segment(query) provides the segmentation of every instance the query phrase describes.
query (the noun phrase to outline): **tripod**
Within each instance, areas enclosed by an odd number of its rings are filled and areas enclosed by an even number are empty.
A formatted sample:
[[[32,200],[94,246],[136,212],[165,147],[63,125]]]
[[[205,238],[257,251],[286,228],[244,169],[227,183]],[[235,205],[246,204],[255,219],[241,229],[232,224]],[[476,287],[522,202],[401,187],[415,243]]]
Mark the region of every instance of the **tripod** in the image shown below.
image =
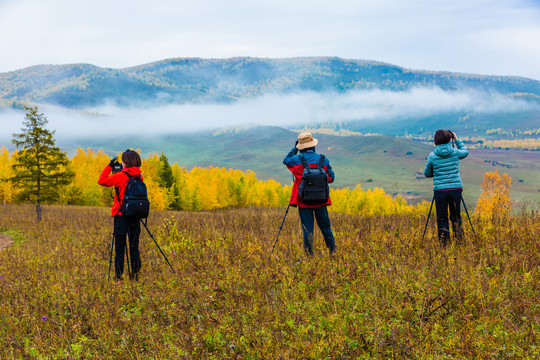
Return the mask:
[[[422,242],[424,239],[427,228],[429,222],[430,216],[435,198],[435,195],[434,195],[431,202],[430,208],[428,214],[427,220],[425,226],[422,237]],[[461,194],[461,202],[462,202],[471,227],[473,233],[476,239],[476,234],[468,211],[463,197]]]
[[[155,244],[161,253],[167,263],[173,272],[174,274],[175,272],[175,270],[174,269],[158,244],[154,237],[150,231],[147,226],[147,217],[144,222],[141,218],[140,221],[144,226],[149,235],[153,240]]]
[[[285,221],[285,219],[288,213],[291,203],[289,202],[288,206],[287,206],[285,214],[282,221],[277,235],[275,240],[270,254],[269,257],[270,258],[273,253],[275,247],[277,243],[278,239],[279,236]],[[293,174],[292,173],[292,177],[293,185],[294,185],[295,178]],[[293,207],[296,207],[296,205],[293,205]]]
[[[144,222],[143,219],[139,219],[148,233],[149,235],[152,239],[167,263],[173,272],[174,273],[176,272],[163,252],[161,248],[150,231],[147,226],[147,217]],[[110,274],[112,259],[112,255],[115,242],[115,237],[113,232],[111,247],[110,252],[110,258],[109,265],[107,281],[108,280],[110,279]],[[128,272],[130,276],[130,278],[132,277],[130,265],[129,248],[129,244],[127,244],[126,248],[127,262]]]
[[[291,205],[290,203],[289,203],[286,209],[286,211],[282,221],[277,235],[273,245],[272,250],[269,256],[269,258],[272,254],[276,245],[279,236],[285,221],[285,219],[288,213],[289,209]]]
[[[110,274],[112,261],[113,247],[114,249],[115,240],[114,231],[112,235],[112,240],[110,252],[110,256],[107,281],[108,280],[110,279]],[[128,273],[130,278],[133,276],[131,272],[131,267],[129,251],[129,240],[125,247]],[[130,236],[129,234],[128,237]]]

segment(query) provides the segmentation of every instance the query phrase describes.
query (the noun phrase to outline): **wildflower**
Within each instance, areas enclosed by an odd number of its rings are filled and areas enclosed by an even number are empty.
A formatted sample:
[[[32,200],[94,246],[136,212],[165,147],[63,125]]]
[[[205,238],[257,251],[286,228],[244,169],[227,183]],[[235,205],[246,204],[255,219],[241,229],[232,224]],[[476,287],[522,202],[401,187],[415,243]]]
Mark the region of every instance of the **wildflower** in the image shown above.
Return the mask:
[[[43,316],[42,319],[42,321],[46,321],[47,320],[47,316]]]
[[[177,252],[173,251],[173,255],[177,254],[175,253]]]

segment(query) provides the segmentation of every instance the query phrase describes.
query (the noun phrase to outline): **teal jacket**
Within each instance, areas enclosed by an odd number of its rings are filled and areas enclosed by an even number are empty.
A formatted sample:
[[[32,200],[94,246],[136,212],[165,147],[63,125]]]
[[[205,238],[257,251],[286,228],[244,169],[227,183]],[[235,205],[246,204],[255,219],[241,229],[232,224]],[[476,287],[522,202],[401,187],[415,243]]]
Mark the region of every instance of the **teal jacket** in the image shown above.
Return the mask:
[[[448,189],[458,189],[463,187],[459,171],[459,160],[468,156],[468,152],[462,141],[458,139],[456,141],[457,149],[452,147],[450,143],[435,146],[434,151],[429,154],[424,171],[424,175],[428,178],[433,177],[434,191]]]

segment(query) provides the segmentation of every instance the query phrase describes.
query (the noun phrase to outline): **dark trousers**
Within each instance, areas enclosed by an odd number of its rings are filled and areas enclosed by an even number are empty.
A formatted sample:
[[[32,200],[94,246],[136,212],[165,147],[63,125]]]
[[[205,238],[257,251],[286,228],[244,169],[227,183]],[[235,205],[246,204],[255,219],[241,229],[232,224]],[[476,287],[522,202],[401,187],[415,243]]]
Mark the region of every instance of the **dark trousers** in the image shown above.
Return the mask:
[[[298,207],[303,233],[303,237],[304,249],[308,255],[313,255],[312,245],[313,243],[314,217],[317,221],[317,223],[323,235],[325,243],[331,253],[335,251],[336,247],[333,233],[331,229],[331,225],[327,209],[327,205],[315,208],[308,208]]]
[[[460,207],[462,196],[462,189],[446,191],[435,191],[434,194],[437,218],[438,234],[439,241],[445,246],[449,243],[450,237],[448,213],[450,213],[450,220],[452,225],[454,236],[459,242],[463,237],[463,230],[460,212]]]
[[[130,277],[135,277],[141,267],[141,262],[139,248],[139,238],[141,230],[139,220],[140,219],[121,215],[116,215],[114,218],[115,255],[115,267],[116,277],[119,278],[122,276],[124,269],[124,255],[126,251],[126,235],[128,235],[129,241],[129,256],[131,267],[131,272]]]

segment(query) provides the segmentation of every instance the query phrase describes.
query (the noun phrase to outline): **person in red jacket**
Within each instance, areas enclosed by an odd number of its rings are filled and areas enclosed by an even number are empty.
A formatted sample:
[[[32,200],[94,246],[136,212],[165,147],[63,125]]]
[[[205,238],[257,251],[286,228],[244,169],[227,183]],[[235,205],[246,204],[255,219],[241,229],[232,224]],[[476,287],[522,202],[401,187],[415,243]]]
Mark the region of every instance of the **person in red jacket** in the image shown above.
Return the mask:
[[[124,216],[121,212],[122,199],[123,199],[126,186],[130,178],[129,175],[140,175],[141,158],[137,152],[129,149],[122,154],[123,170],[113,173],[113,166],[116,161],[116,157],[112,159],[102,172],[97,183],[103,186],[115,188],[115,196],[111,214],[114,218],[114,232],[113,232],[115,248],[115,280],[121,280],[124,268],[124,256],[126,245],[126,235],[129,235],[129,255],[131,266],[131,274],[129,274],[131,279],[137,279],[141,264],[139,245],[140,227],[139,218]]]
[[[302,181],[302,177],[304,170],[304,166],[299,155],[297,155],[299,150],[307,163],[311,168],[316,167],[321,159],[321,155],[315,152],[315,147],[319,141],[313,138],[312,134],[308,132],[304,132],[299,134],[295,145],[283,160],[284,163],[294,176],[294,181],[290,204],[298,207],[303,233],[303,238],[304,248],[308,256],[313,255],[312,245],[313,241],[314,222],[315,218],[319,227],[323,235],[325,243],[328,248],[330,253],[334,253],[336,249],[335,239],[332,230],[327,208],[331,204],[330,196],[325,204],[304,204],[298,194],[298,188]],[[328,183],[332,183],[335,178],[335,174],[330,165],[329,161],[326,157],[322,166],[328,177]]]

